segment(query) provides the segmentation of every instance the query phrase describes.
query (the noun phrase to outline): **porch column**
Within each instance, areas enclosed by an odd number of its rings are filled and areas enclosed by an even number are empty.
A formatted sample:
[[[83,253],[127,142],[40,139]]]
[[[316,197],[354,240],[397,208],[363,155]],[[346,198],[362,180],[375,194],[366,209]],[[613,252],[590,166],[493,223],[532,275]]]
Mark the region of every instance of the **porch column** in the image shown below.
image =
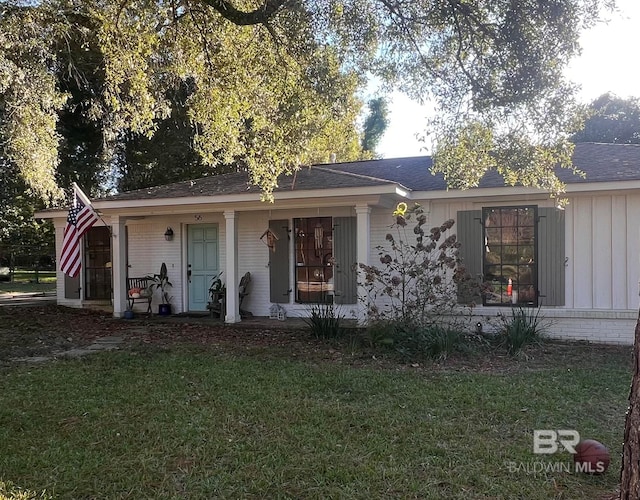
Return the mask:
[[[125,218],[118,216],[112,216],[111,220],[112,242],[112,278],[113,300],[113,317],[122,317],[127,305],[127,285],[126,281],[127,275],[126,237]]]
[[[371,206],[366,205],[356,205],[355,208],[357,219],[357,260],[358,264],[362,264],[369,265],[370,239],[370,222]],[[358,281],[358,302],[357,313],[358,323],[363,324],[366,320],[366,304],[363,303],[361,298],[366,296],[366,290],[361,284],[364,280],[364,274],[358,265],[357,273]]]
[[[237,212],[233,210],[224,211],[226,227],[225,237],[226,259],[225,271],[226,279],[226,308],[225,323],[235,323],[241,320],[239,312],[238,280],[237,265]]]

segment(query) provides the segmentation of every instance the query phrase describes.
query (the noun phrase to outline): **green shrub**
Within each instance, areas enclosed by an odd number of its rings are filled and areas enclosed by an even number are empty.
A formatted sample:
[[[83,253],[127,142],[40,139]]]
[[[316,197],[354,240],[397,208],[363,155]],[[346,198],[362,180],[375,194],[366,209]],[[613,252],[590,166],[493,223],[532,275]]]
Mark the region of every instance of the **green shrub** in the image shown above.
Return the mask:
[[[502,327],[496,339],[497,344],[501,347],[505,348],[509,354],[515,355],[524,349],[527,345],[538,344],[543,340],[544,326],[540,314],[540,309],[535,309],[531,308],[525,309],[520,307],[511,311],[511,316],[501,316],[502,322]]]
[[[367,328],[361,333],[360,337],[364,344],[370,347],[389,347],[393,346],[396,335],[396,330],[397,326],[396,322],[383,320],[374,322],[368,324]]]
[[[396,348],[403,356],[410,359],[417,358],[440,359],[445,359],[453,353],[462,351],[465,343],[465,336],[458,330],[437,325],[431,325],[426,327],[409,332],[399,338]]]
[[[309,317],[303,319],[315,337],[321,339],[327,339],[338,338],[344,336],[345,332],[343,325],[344,315],[340,314],[338,307],[333,304],[315,304],[311,308]]]
[[[454,353],[470,350],[471,345],[466,336],[455,328],[437,325],[430,325],[423,327],[416,327],[398,322],[388,321],[375,323],[368,327],[365,336],[365,341],[372,346],[391,348],[407,360],[428,359],[444,359]]]

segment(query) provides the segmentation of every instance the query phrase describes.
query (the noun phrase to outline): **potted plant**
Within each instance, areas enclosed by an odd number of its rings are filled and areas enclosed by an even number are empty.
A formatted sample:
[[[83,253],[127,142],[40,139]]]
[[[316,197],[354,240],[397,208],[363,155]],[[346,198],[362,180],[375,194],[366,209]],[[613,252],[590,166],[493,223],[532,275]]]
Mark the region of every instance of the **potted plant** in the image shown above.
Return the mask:
[[[135,315],[131,305],[130,301],[127,301],[126,309],[124,312],[124,316],[123,314],[124,319],[134,319]]]
[[[158,315],[171,315],[171,306],[170,302],[172,298],[167,291],[172,287],[172,283],[168,279],[168,274],[166,264],[163,262],[161,266],[160,273],[155,275],[151,278],[153,282],[150,286],[152,290],[160,289],[160,295],[161,303],[159,304]]]

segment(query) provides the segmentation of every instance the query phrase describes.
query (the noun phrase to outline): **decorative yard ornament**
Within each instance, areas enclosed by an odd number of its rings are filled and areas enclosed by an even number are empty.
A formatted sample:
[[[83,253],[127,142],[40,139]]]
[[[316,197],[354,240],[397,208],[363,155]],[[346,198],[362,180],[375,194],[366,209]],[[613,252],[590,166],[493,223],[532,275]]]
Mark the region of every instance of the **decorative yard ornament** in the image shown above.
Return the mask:
[[[395,210],[392,215],[396,218],[396,223],[398,226],[405,227],[407,223],[405,217],[405,215],[408,209],[407,204],[403,202],[399,202]]]
[[[275,242],[279,240],[278,236],[269,228],[264,231],[260,238],[261,241],[268,246],[268,247],[272,252],[276,252]]]
[[[394,218],[395,217],[400,216],[404,216],[408,208],[406,203],[402,202],[400,202],[399,204],[398,202],[396,209],[393,213]]]
[[[319,223],[314,229],[314,245],[317,256],[321,255],[322,247],[323,249],[324,229]]]

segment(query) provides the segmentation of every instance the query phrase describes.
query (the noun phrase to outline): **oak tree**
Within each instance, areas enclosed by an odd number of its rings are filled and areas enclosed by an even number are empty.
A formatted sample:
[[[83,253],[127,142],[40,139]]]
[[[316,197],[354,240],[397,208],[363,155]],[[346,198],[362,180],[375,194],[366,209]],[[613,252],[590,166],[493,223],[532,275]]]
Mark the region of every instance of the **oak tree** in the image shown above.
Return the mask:
[[[575,133],[572,138],[573,142],[593,142],[623,144],[640,144],[640,99],[632,97],[625,99],[616,96],[610,93],[606,93],[594,100],[588,107],[588,114],[582,129]]]
[[[395,0],[171,0],[167,1],[1,0],[0,5],[0,100],[2,153],[14,162],[31,190],[48,198],[59,194],[55,173],[61,156],[56,125],[60,113],[71,101],[60,82],[64,75],[82,82],[98,81],[86,103],[85,116],[100,125],[106,162],[116,155],[118,142],[126,134],[154,135],[160,120],[172,114],[167,92],[190,79],[196,86],[187,103],[188,117],[196,131],[192,144],[206,166],[228,165],[240,161],[268,199],[279,174],[291,172],[300,165],[324,160],[339,147],[338,158],[349,159],[359,155],[358,138],[354,125],[361,103],[354,97],[367,75],[375,75],[390,88],[399,89],[418,99],[434,99],[440,112],[430,127],[435,145],[435,166],[455,187],[471,187],[485,170],[498,169],[508,182],[539,186],[557,194],[563,190],[552,169],[557,164],[570,168],[571,145],[567,140],[576,116],[572,85],[563,80],[562,68],[579,50],[577,41],[581,30],[594,23],[607,0],[522,0],[518,1],[460,0],[402,2]],[[75,47],[96,55],[96,65],[84,67]]]

